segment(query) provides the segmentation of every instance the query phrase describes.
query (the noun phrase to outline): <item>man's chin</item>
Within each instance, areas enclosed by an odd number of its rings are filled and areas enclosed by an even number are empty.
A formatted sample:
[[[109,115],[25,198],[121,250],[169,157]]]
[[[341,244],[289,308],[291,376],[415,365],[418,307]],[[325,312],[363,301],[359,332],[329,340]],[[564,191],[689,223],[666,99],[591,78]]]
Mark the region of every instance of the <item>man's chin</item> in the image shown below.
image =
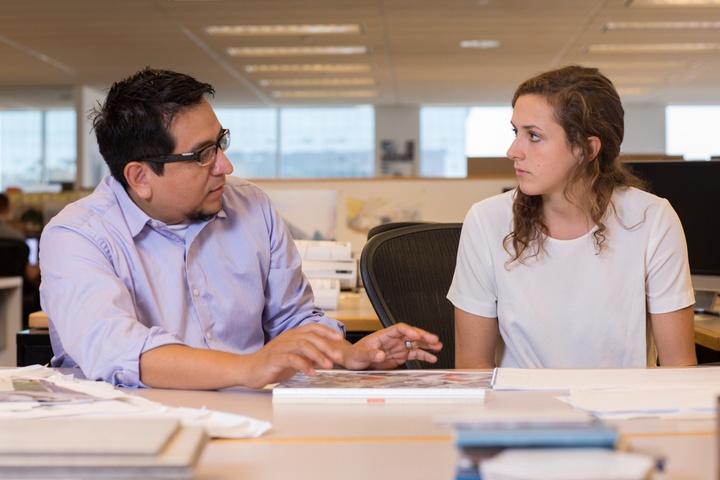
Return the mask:
[[[215,208],[210,208],[210,207],[202,209],[192,212],[186,216],[186,219],[190,221],[206,221],[210,220],[220,212],[222,206],[221,204]]]

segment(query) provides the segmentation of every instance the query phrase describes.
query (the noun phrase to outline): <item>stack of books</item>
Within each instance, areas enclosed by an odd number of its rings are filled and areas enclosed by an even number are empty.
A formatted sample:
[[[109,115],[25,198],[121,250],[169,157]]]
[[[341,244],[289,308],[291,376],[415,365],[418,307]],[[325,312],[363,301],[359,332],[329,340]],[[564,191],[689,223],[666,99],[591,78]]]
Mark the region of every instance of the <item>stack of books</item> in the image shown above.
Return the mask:
[[[456,471],[456,480],[489,480],[493,478],[524,478],[508,476],[492,476],[493,468],[502,472],[503,465],[497,466],[498,461],[510,452],[532,451],[536,452],[543,448],[545,453],[558,449],[582,449],[586,453],[591,449],[595,451],[613,451],[618,438],[615,428],[585,413],[569,411],[560,414],[526,415],[519,415],[515,412],[506,414],[500,413],[484,412],[476,416],[438,417],[436,423],[453,427],[455,442],[459,455]],[[519,460],[515,459],[511,462],[516,466]],[[482,473],[484,469],[489,471]]]
[[[26,419],[0,419],[0,478],[90,478],[94,479],[111,478],[116,479],[190,478],[207,441],[207,435],[202,427],[182,426],[179,419],[165,417],[143,416],[115,417],[73,416],[67,417]]]

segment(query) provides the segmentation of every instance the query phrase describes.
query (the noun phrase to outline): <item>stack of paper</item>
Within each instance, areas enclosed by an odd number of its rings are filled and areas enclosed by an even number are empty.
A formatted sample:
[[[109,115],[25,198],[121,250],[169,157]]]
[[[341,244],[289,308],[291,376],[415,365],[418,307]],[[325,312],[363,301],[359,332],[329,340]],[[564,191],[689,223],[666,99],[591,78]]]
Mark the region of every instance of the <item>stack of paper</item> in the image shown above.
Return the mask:
[[[116,389],[108,383],[82,380],[39,365],[13,369],[0,369],[0,478],[178,478],[190,477],[208,438],[244,438],[260,436],[272,427],[270,423],[239,415],[204,409],[170,407]]]
[[[546,415],[544,414],[498,413],[490,411],[471,416],[445,416],[436,418],[436,424],[450,425],[454,428],[455,444],[459,453],[459,460],[456,469],[456,480],[479,480],[481,467],[486,462],[507,449],[515,449],[596,448],[613,450],[618,438],[616,429],[584,413],[571,411]]]
[[[625,368],[603,369],[526,369],[498,368],[494,386],[495,390],[513,389],[528,390],[563,390],[569,393],[558,398],[578,409],[597,416],[619,418],[633,418],[647,416],[688,416],[714,418],[720,393],[720,366],[700,366],[685,368]]]
[[[45,478],[68,477],[101,478],[105,477],[122,478],[189,478],[208,438],[202,427],[182,427],[178,419],[158,417],[132,418],[73,417],[69,418],[48,418],[28,420],[0,419],[0,478]]]
[[[481,476],[483,480],[605,480],[612,479],[635,480],[646,480],[651,477],[655,467],[655,460],[647,454],[592,448],[582,449],[509,449],[484,462],[481,467]]]

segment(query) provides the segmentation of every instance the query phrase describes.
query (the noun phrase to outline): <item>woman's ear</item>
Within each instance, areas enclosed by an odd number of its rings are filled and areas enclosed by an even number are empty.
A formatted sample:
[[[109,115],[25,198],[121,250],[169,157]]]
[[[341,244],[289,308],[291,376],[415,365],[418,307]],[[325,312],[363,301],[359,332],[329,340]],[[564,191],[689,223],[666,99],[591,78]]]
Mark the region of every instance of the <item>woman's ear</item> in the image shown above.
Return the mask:
[[[124,175],[130,189],[132,189],[139,198],[146,200],[150,199],[152,195],[152,191],[147,164],[132,161],[128,163],[123,170]]]
[[[601,142],[599,138],[595,136],[591,136],[587,138],[590,149],[588,157],[588,161],[594,160],[598,155],[601,148]]]

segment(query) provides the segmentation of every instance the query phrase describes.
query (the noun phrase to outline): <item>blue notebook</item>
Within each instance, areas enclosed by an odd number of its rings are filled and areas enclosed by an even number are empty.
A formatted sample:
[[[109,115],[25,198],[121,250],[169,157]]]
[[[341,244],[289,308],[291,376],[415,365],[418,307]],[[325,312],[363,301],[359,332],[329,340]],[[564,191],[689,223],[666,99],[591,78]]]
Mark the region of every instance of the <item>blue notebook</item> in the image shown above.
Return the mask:
[[[589,426],[574,427],[570,426],[554,427],[532,427],[526,426],[514,428],[499,427],[461,428],[455,430],[455,443],[459,448],[478,447],[584,447],[591,447],[614,448],[618,435],[615,428],[599,421]]]

